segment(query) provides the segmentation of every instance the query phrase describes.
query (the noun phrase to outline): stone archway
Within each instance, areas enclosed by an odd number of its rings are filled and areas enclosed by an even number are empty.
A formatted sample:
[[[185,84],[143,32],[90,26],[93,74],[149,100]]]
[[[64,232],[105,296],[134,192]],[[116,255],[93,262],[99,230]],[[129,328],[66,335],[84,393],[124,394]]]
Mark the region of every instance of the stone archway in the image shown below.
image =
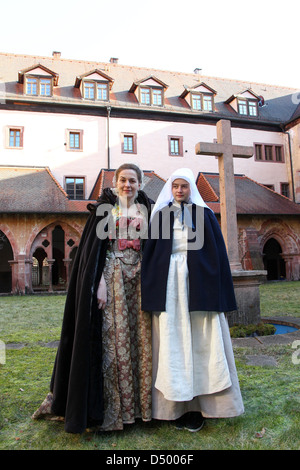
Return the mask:
[[[267,280],[281,280],[286,278],[286,267],[284,259],[282,257],[282,249],[280,244],[275,238],[270,238],[265,244],[263,250],[263,256],[264,268],[267,272]]]
[[[65,232],[61,225],[56,225],[52,231],[52,259],[54,260],[52,268],[52,285],[58,288],[65,288],[67,283],[66,272],[66,268],[64,263],[65,255]]]
[[[75,229],[67,223],[58,220],[43,228],[36,236],[32,243],[30,250],[30,259],[37,258],[39,254],[39,270],[42,269],[43,277],[43,282],[39,284],[39,290],[43,289],[52,292],[55,290],[67,290],[70,274],[70,268],[72,260],[71,253],[78,245],[80,240],[81,234]],[[41,263],[45,264],[43,260],[46,260],[46,265],[41,267]],[[37,286],[33,285],[33,290],[37,290]],[[33,270],[35,268],[33,263]],[[45,274],[46,270],[48,274]]]
[[[261,249],[261,254],[263,258],[266,254],[270,260],[273,256],[273,261],[269,262],[270,276],[273,269],[273,277],[274,276],[275,262],[277,263],[277,271],[278,279],[284,278],[288,280],[299,280],[300,278],[299,264],[300,256],[300,241],[297,235],[286,222],[284,222],[280,219],[266,220],[262,225],[259,238]],[[273,262],[273,267],[272,269],[271,266]]]
[[[32,286],[34,290],[46,288],[49,286],[49,266],[47,258],[47,254],[43,247],[38,247],[33,254],[32,259]]]
[[[13,254],[13,250],[10,242],[7,236],[0,229],[0,293],[11,293],[12,289],[12,272],[10,264],[14,257]]]

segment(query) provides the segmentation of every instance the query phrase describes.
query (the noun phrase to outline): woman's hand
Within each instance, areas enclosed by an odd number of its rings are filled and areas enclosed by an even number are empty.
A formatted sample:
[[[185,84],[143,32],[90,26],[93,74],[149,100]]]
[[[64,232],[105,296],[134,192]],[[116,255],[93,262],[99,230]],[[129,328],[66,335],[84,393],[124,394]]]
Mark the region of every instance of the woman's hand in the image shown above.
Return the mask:
[[[102,274],[101,279],[98,287],[97,294],[98,308],[100,309],[104,309],[106,305],[107,301],[107,289],[105,280]]]

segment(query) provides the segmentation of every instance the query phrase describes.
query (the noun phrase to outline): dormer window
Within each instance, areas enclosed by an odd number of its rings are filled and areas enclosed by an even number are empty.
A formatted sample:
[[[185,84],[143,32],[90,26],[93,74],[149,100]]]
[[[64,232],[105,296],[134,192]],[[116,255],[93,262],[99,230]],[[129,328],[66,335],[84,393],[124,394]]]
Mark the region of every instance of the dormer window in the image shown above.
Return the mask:
[[[98,83],[97,85],[96,83],[97,93],[97,99],[102,100],[108,100],[109,91],[108,88],[108,84],[106,83]]]
[[[239,114],[243,115],[256,116],[258,115],[258,111],[257,102],[256,100],[244,99],[238,99],[238,106]]]
[[[164,106],[164,92],[167,87],[168,86],[155,77],[152,76],[133,83],[129,91],[135,94],[136,97],[140,104],[148,106]]]
[[[248,100],[248,107],[249,115],[252,116],[257,116],[258,114],[258,102],[255,100]]]
[[[185,99],[194,111],[199,111],[214,112],[214,96],[217,94],[214,90],[204,83],[198,83],[198,84],[190,88],[186,86],[184,91],[180,97]]]
[[[32,78],[28,77],[26,79],[26,94],[29,95],[37,95],[37,91],[38,87],[37,79],[36,78]]]
[[[140,102],[143,104],[150,105],[151,103],[150,97],[151,93],[150,92],[150,88],[142,87],[140,87]]]
[[[243,116],[247,116],[254,117],[258,116],[258,105],[261,97],[257,96],[253,91],[249,89],[237,95],[231,96],[225,103],[230,105],[237,113]]]
[[[109,93],[112,87],[114,80],[110,77],[109,77],[101,71],[95,70],[76,78],[75,87],[81,88],[81,92],[84,99],[96,101],[109,101]]]
[[[162,106],[163,104],[163,91],[162,89],[147,87],[140,87],[140,100],[141,104],[150,105]]]
[[[39,64],[30,68],[19,72],[19,82],[24,84],[24,94],[31,96],[42,96],[49,97],[53,95],[53,87],[58,85],[58,75],[54,72]]]
[[[84,82],[83,86],[84,88],[84,98],[89,99],[94,99],[95,97],[95,84],[92,82]]]
[[[161,106],[163,105],[163,90],[161,89],[152,88],[152,101],[154,105]]]
[[[52,79],[48,79],[31,77],[27,76],[29,77],[26,77],[26,94],[29,95],[33,95],[38,96],[36,95],[45,96],[52,96]]]
[[[202,111],[213,111],[213,95],[211,94],[195,93],[191,93],[191,99],[192,109]]]
[[[83,95],[85,99],[107,101],[109,96],[109,91],[108,84],[106,83],[92,82],[88,81],[84,81],[83,84]]]

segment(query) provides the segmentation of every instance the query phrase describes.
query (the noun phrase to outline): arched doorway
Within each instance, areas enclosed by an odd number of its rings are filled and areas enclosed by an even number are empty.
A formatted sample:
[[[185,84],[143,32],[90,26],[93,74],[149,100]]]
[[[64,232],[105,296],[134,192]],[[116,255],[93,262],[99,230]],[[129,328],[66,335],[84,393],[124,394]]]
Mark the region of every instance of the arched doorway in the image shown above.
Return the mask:
[[[32,269],[31,284],[34,292],[44,290],[51,292],[56,291],[65,291],[68,287],[70,276],[71,266],[77,247],[79,243],[81,234],[77,229],[62,221],[57,221],[46,226],[37,234],[31,245],[30,249],[29,256],[32,261]]]
[[[65,286],[66,282],[66,271],[64,263],[65,253],[65,233],[61,226],[57,225],[52,232],[52,254],[54,261],[52,269],[52,285],[54,286],[61,287]]]
[[[286,269],[285,262],[281,256],[282,250],[280,243],[274,238],[270,238],[265,244],[263,250],[263,255],[264,269],[267,270],[267,280],[278,280],[286,278]]]
[[[42,247],[38,247],[33,254],[32,261],[32,286],[35,290],[38,289],[44,289],[49,286],[49,267],[47,259],[47,254]]]
[[[0,293],[10,293],[12,289],[12,273],[9,261],[12,261],[14,257],[12,248],[10,243],[8,239],[4,233],[0,229]]]

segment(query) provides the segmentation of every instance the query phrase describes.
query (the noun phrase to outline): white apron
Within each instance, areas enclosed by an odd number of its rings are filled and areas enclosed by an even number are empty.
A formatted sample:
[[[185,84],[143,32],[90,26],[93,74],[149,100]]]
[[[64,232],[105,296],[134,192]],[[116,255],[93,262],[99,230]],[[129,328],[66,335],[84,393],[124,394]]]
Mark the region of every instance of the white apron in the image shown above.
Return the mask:
[[[167,289],[166,304],[166,311],[159,314],[159,327],[160,343],[157,375],[154,386],[161,391],[166,399],[176,401],[189,401],[198,395],[215,393],[231,386],[231,380],[223,344],[219,313],[213,312],[189,312],[188,305],[189,290],[188,281],[187,253],[186,249],[187,243],[187,228],[181,224],[176,216],[174,223],[174,232],[173,249],[170,261]]]

